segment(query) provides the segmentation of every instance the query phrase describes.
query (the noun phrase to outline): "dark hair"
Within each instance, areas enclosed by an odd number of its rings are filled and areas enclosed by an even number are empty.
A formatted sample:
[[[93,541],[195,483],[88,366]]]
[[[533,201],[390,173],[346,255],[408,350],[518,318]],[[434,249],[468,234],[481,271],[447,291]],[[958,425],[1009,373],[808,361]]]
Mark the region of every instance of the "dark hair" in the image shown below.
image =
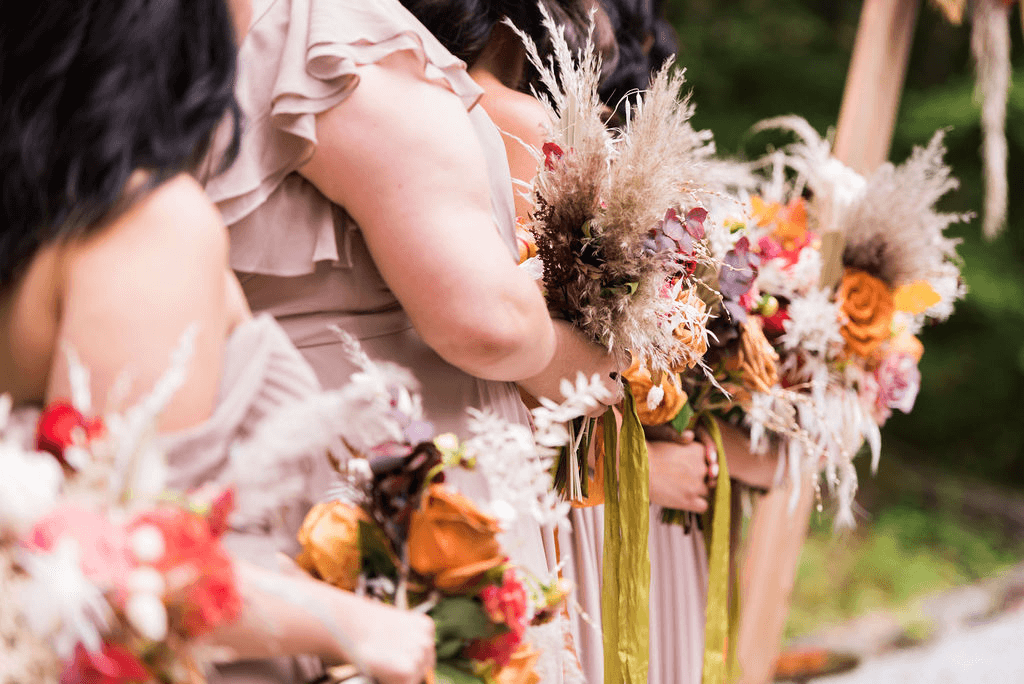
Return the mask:
[[[148,181],[142,193],[182,171],[195,171],[226,111],[232,115],[233,137],[225,163],[229,163],[237,151],[239,113],[233,96],[236,50],[230,13],[224,0],[76,0],[72,2],[27,2],[4,16],[0,36],[0,287],[9,287],[41,246],[81,236],[110,220],[131,203],[125,196],[125,185],[134,170],[148,171]]]
[[[401,0],[402,4],[453,54],[472,66],[483,50],[495,26],[505,18],[531,37],[543,57],[551,53],[551,41],[547,30],[543,25],[543,16],[537,0]],[[589,15],[582,0],[541,0],[557,25],[564,27],[568,44],[574,50],[581,49],[586,39],[589,22]],[[527,63],[522,83],[514,84],[518,89],[528,92],[531,86],[540,89],[537,72]]]
[[[612,108],[620,107],[622,98],[632,91],[648,89],[652,73],[657,70],[678,51],[678,42],[674,29],[663,16],[663,0],[600,0],[613,27],[619,48],[619,58],[615,69],[603,81],[600,91],[603,101]]]

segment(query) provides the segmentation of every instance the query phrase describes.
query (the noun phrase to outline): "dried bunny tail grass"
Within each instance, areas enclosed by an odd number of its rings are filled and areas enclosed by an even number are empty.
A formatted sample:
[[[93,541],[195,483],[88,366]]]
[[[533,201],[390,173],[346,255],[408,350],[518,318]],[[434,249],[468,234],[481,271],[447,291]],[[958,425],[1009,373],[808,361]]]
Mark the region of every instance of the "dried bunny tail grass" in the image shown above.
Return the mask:
[[[976,99],[981,100],[982,112],[981,122],[983,135],[982,153],[986,188],[984,206],[983,230],[986,238],[994,238],[1005,225],[1008,199],[1007,166],[1007,147],[1005,127],[1007,100],[1011,82],[1010,39],[1010,4],[1002,0],[978,0],[974,5],[971,38],[971,47],[976,69]]]
[[[886,163],[871,175],[859,200],[840,220],[846,237],[844,264],[873,273],[893,287],[923,279],[931,279],[942,274],[946,263],[957,259],[956,250],[957,240],[946,238],[943,233],[950,224],[968,218],[962,215],[938,212],[934,206],[940,198],[959,185],[942,159],[945,152],[941,130],[933,136],[927,147],[916,147],[908,160],[898,167]]]

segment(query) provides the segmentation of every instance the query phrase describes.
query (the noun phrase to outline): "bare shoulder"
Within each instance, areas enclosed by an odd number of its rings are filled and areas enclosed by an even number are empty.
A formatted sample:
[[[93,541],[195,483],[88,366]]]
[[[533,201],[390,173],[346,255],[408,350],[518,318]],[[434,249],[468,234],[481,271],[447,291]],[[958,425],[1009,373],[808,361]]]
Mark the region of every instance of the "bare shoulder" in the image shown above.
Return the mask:
[[[137,200],[135,204],[100,232],[107,234],[107,239],[115,241],[119,239],[131,242],[137,248],[136,239],[143,238],[155,249],[174,248],[172,253],[191,252],[206,255],[206,260],[226,258],[228,239],[227,231],[218,212],[197,181],[187,174],[181,174],[156,187]]]
[[[506,133],[516,136],[532,146],[539,147],[543,142],[546,131],[550,124],[550,119],[543,105],[533,96],[497,84],[487,86],[481,104],[497,127]]]

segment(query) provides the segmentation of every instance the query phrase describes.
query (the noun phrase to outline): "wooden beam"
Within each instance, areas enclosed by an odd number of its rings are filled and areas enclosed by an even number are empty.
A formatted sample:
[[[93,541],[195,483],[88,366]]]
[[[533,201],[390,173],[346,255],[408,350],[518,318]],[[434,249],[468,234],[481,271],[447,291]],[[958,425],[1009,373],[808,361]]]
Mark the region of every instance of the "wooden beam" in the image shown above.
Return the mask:
[[[834,149],[836,157],[860,173],[869,174],[888,158],[919,7],[919,0],[866,0],[863,6],[840,113]]]

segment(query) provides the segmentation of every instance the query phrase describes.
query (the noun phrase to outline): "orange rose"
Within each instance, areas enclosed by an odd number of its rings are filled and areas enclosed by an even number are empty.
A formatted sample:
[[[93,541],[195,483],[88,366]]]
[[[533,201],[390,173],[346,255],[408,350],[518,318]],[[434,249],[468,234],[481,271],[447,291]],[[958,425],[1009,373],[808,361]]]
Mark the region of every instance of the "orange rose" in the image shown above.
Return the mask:
[[[649,393],[655,386],[650,369],[638,359],[634,359],[631,366],[623,373],[623,377],[629,382],[633,395],[636,399],[637,413],[643,425],[660,425],[673,419],[687,402],[687,396],[682,388],[678,373],[663,373],[659,387],[663,393],[661,400],[654,408],[650,408],[648,401]]]
[[[369,522],[368,516],[362,509],[342,502],[333,502],[316,504],[307,515],[298,534],[298,540],[303,549],[295,560],[299,566],[333,586],[350,591],[355,589],[361,569],[361,552],[359,542],[359,521]]]
[[[497,540],[497,534],[501,531],[497,520],[481,512],[469,499],[440,485],[433,485],[423,493],[421,507],[411,516],[408,541],[410,566],[419,574],[430,579],[442,591],[455,594],[464,592],[480,581],[483,574],[505,562],[505,556]]]
[[[848,269],[843,278],[837,296],[847,320],[842,327],[841,332],[852,353],[867,358],[892,334],[892,323],[895,307],[891,290],[883,281],[863,271]]]
[[[524,643],[513,654],[509,663],[492,674],[494,684],[538,684],[541,680],[535,669],[540,653],[528,644]]]

